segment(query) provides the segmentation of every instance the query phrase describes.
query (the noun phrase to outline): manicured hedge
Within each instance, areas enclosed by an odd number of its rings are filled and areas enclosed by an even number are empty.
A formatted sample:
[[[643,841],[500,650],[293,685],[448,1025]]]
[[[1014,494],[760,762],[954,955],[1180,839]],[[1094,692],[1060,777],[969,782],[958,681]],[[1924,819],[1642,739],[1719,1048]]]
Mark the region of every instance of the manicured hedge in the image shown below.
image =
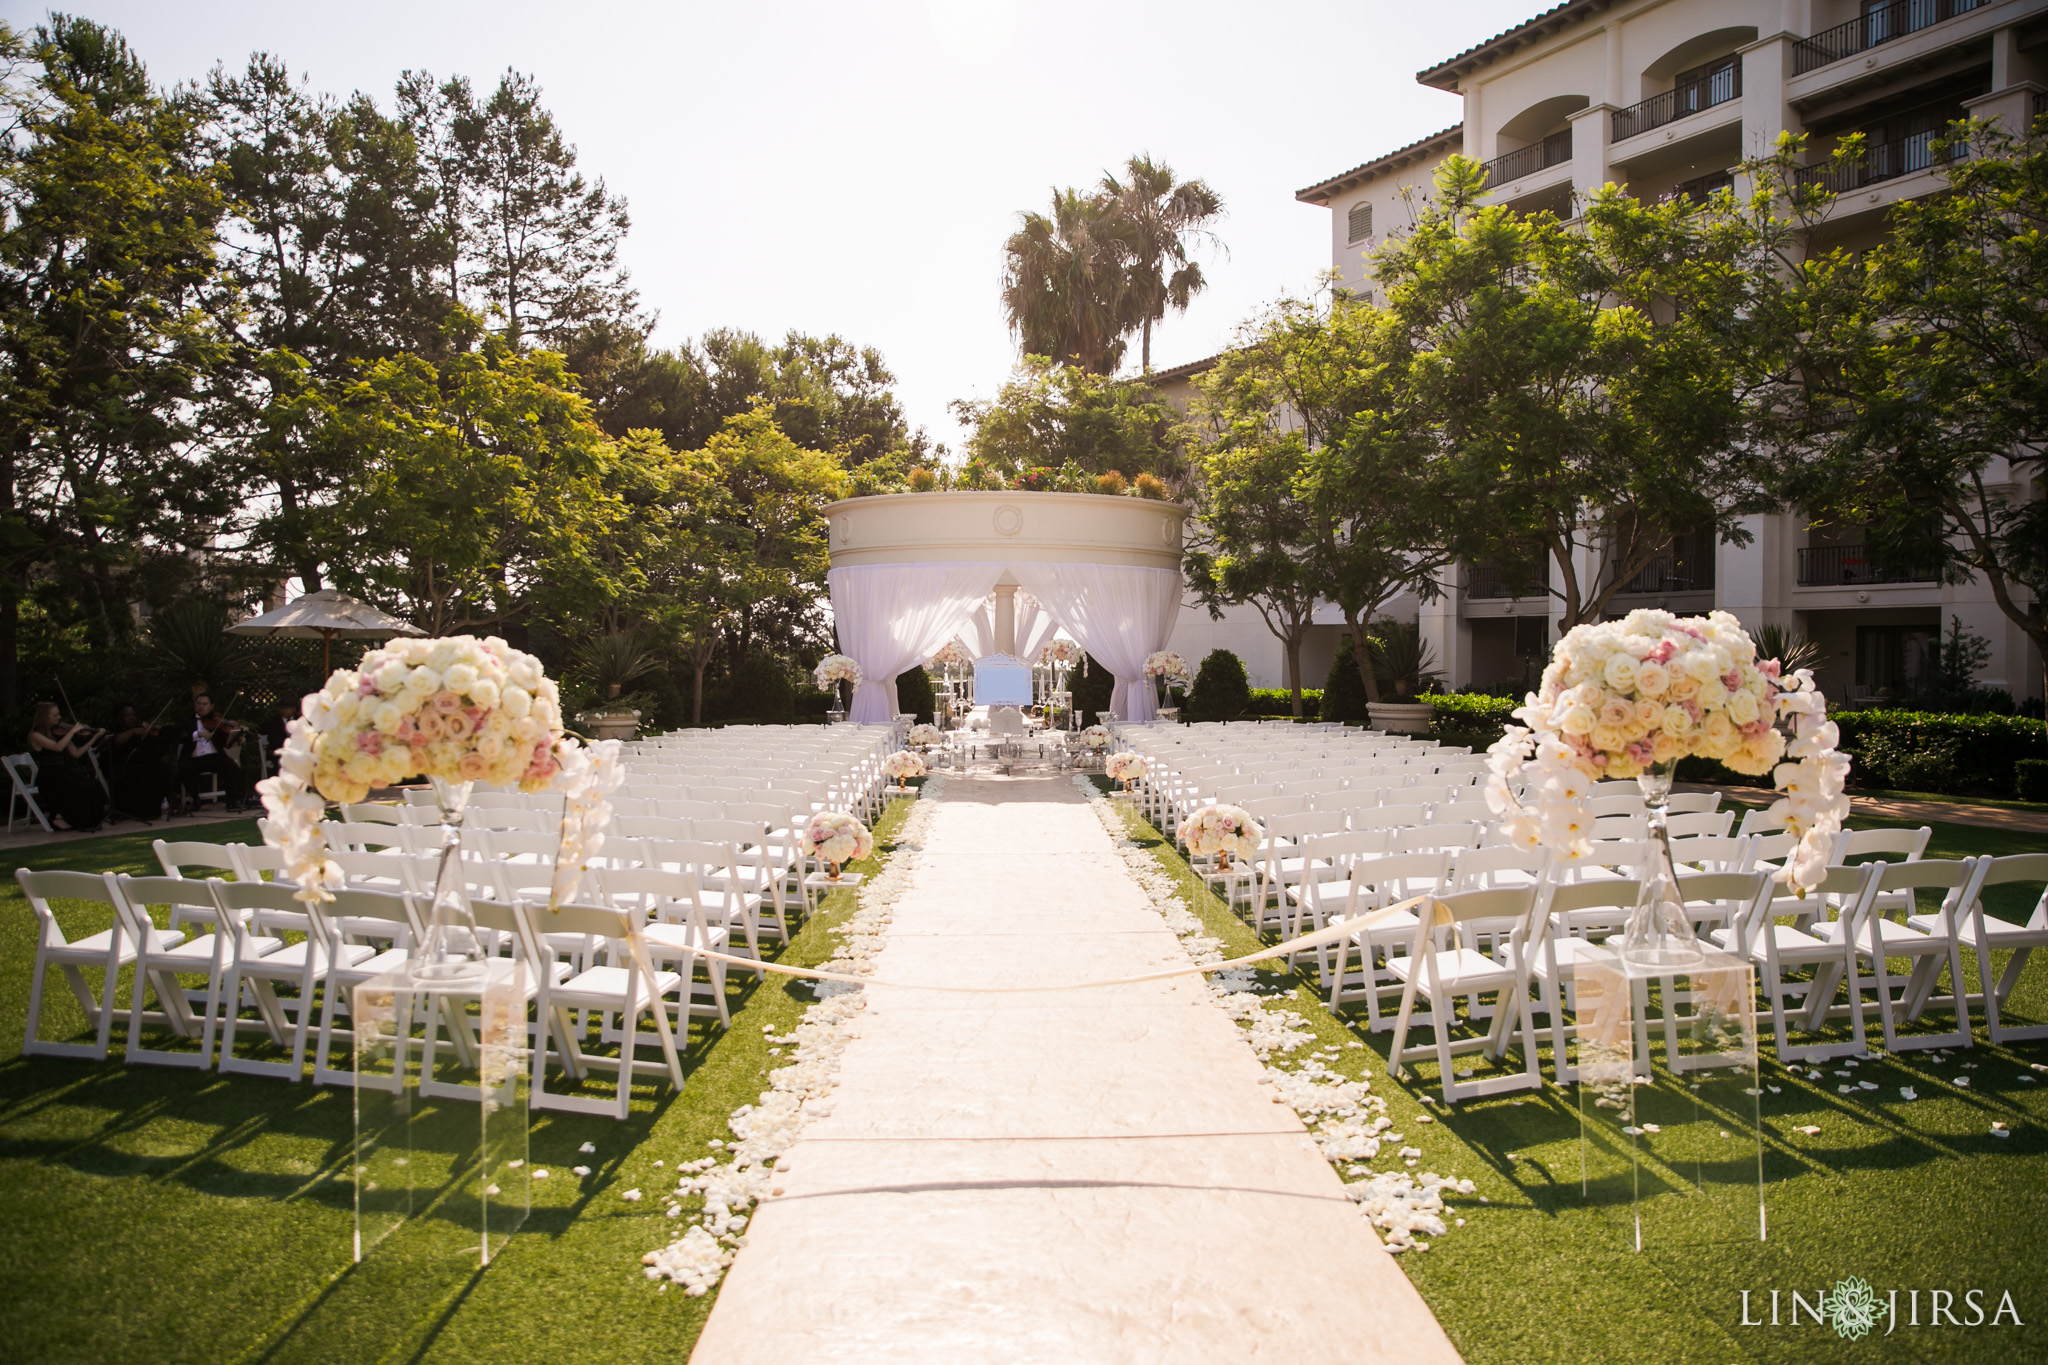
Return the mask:
[[[2048,759],[2048,724],[2036,719],[1992,714],[1962,715],[1887,710],[1833,711],[1830,716],[1841,732],[1842,748],[1852,757],[1851,785],[1963,795],[2013,796],[2016,792],[2016,763],[2023,759]]]
[[[2048,760],[2036,759],[2019,759],[2015,765],[2017,794],[2021,800],[2048,802]]]
[[[1423,698],[1436,707],[1431,733],[1445,744],[1470,746],[1475,752],[1481,752],[1500,739],[1506,727],[1513,722],[1512,711],[1522,703],[1514,699],[1461,694]]]
[[[1288,689],[1252,689],[1248,714],[1266,717],[1292,717],[1292,694]],[[1304,720],[1318,719],[1322,694],[1320,689],[1305,688],[1302,693]]]

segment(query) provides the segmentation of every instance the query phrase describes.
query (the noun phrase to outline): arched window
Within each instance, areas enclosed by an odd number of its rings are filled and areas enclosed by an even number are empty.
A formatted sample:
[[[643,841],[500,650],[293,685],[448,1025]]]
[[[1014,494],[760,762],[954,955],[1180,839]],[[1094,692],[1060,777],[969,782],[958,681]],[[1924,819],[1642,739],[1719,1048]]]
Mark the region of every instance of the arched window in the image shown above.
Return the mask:
[[[1359,203],[1350,208],[1348,216],[1348,241],[1353,244],[1372,235],[1372,205],[1368,203]]]

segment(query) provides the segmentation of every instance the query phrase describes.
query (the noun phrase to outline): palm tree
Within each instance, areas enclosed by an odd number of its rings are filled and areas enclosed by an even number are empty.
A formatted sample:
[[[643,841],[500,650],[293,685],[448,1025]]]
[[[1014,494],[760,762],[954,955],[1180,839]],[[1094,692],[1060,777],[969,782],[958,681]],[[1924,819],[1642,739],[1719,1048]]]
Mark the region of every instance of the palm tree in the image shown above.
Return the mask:
[[[1191,259],[1191,247],[1202,244],[1221,245],[1206,225],[1223,214],[1222,198],[1201,179],[1176,183],[1171,167],[1141,154],[1127,159],[1125,181],[1105,172],[1098,197],[1109,205],[1118,224],[1117,236],[1126,254],[1124,289],[1127,305],[1142,336],[1141,367],[1150,371],[1150,342],[1153,324],[1163,319],[1169,307],[1182,313],[1207,282],[1199,265]]]
[[[1053,191],[1050,215],[1027,211],[1020,214],[1020,226],[1006,242],[1002,300],[1007,322],[1024,352],[1076,364],[1093,373],[1112,374],[1123,358],[1131,311],[1126,291],[1125,246],[1118,235],[1122,225],[1103,198],[1069,189]]]

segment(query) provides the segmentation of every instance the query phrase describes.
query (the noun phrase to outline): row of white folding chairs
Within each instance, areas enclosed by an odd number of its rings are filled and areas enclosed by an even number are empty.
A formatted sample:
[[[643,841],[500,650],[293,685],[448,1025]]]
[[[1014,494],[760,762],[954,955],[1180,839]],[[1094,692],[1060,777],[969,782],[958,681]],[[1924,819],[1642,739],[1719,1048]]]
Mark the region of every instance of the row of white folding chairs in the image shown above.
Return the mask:
[[[117,1009],[112,1005],[118,973],[135,969],[127,1021],[126,1060],[300,1080],[310,1050],[316,1083],[350,1083],[353,1072],[331,1064],[334,1043],[353,1044],[351,1028],[338,1026],[354,987],[404,965],[424,926],[425,905],[413,895],[343,888],[325,905],[300,905],[286,883],[32,871],[16,875],[40,922],[25,1053],[106,1059]],[[652,1067],[635,1056],[638,1015],[653,1013],[672,1083],[683,1084],[669,1028],[703,1015],[729,1025],[720,964],[701,955],[725,949],[727,939],[689,901],[687,879],[648,870],[599,873],[585,898],[539,915],[529,902],[479,904],[477,915],[527,967],[533,1107],[627,1115],[631,1074]],[[52,1042],[39,1038],[43,994],[51,966],[63,973],[97,1034],[91,1044]],[[592,1064],[618,1071],[615,1097],[604,1101],[547,1092],[544,1073],[550,1051],[578,1078]],[[59,899],[104,903],[113,913],[112,929],[76,940],[65,940],[50,902]],[[351,942],[338,926],[341,915],[388,921],[393,947],[380,950]],[[427,1014],[429,1069],[435,1032],[451,1023],[450,1046],[467,1056],[477,1043],[466,1017],[436,1010]],[[246,1057],[237,1050],[240,1033],[259,1030],[291,1055],[286,1061]],[[301,913],[307,929],[295,942],[260,932],[259,915]],[[170,906],[210,929],[195,937],[156,925],[150,906]],[[594,1057],[583,1051],[590,1014],[598,1015],[600,1037],[620,1042],[619,1058]],[[199,1045],[197,1050],[149,1046],[144,1030],[153,1023]],[[84,972],[96,968],[102,981],[96,998]],[[189,988],[183,978],[204,975],[205,989]],[[708,970],[703,984],[693,974],[700,959]],[[255,1017],[242,1017],[246,997]]]

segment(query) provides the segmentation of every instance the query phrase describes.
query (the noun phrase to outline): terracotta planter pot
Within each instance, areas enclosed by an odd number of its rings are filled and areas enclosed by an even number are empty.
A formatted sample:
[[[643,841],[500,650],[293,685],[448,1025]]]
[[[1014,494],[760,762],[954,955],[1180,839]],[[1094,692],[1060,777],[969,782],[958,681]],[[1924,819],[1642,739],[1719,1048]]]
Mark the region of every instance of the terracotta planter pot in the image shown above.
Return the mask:
[[[1371,727],[1385,732],[1420,735],[1429,734],[1434,714],[1434,706],[1426,702],[1399,703],[1393,702],[1370,703],[1368,707]]]

